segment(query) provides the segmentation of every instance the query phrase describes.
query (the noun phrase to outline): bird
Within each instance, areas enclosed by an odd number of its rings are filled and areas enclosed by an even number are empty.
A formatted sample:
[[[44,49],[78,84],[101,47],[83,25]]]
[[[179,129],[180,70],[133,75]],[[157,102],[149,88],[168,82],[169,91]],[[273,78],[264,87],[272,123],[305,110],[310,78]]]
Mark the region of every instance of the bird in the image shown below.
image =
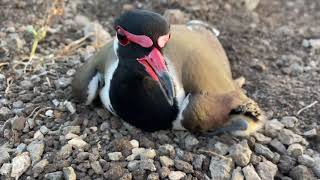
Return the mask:
[[[233,79],[230,64],[226,54],[215,34],[205,29],[196,29],[184,24],[169,24],[165,18],[159,14],[151,11],[134,9],[126,12],[115,19],[113,28],[116,34],[113,40],[108,43],[96,54],[78,69],[72,81],[72,88],[73,96],[79,101],[89,105],[96,99],[100,99],[104,107],[115,116],[119,117],[130,124],[147,132],[152,132],[165,129],[182,130],[193,132],[205,132],[214,134],[229,133],[235,136],[247,136],[262,128],[266,120],[265,113],[256,102],[247,96],[242,88],[243,82],[238,79]]]

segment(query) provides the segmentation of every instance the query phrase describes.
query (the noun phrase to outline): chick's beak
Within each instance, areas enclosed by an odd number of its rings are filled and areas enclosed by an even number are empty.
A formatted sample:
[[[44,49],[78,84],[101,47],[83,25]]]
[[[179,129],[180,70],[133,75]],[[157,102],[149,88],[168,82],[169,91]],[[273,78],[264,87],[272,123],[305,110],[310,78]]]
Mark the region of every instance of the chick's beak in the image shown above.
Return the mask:
[[[138,62],[144,66],[146,71],[150,75],[152,79],[158,82],[159,82],[160,87],[170,105],[173,105],[174,98],[175,94],[174,87],[173,83],[167,68],[165,62],[164,58],[160,51],[156,48],[153,48],[149,55],[142,58],[137,58]]]

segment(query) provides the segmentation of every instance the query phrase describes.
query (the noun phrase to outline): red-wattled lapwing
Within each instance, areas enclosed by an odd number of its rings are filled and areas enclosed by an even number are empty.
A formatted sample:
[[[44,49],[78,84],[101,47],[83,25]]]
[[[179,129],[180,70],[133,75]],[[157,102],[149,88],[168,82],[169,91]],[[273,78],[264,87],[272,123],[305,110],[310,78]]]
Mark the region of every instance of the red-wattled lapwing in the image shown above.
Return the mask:
[[[265,120],[264,114],[255,102],[246,96],[240,86],[232,77],[228,59],[220,43],[213,34],[205,30],[193,30],[184,25],[169,25],[165,19],[159,14],[143,10],[134,10],[125,13],[115,20],[114,27],[116,34],[114,40],[103,47],[98,54],[80,68],[75,75],[72,86],[74,95],[89,104],[99,95],[103,104],[110,112],[144,131],[153,131],[172,128],[181,130],[186,129],[192,131],[230,132],[235,135],[245,136],[261,128]]]

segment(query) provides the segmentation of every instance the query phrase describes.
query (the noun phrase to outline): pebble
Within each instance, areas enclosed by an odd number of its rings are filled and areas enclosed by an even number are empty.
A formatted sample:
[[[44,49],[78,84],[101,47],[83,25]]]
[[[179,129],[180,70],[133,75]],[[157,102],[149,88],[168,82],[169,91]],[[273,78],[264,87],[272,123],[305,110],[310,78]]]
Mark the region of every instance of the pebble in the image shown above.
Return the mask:
[[[112,161],[118,161],[123,157],[121,152],[110,152],[112,153],[108,153],[108,158]]]
[[[320,49],[320,39],[310,39],[309,41],[310,45],[313,49]]]
[[[63,146],[62,146],[60,150],[61,151],[57,151],[59,152],[57,153],[60,158],[62,159],[66,159],[71,155],[73,150],[72,151],[72,146],[73,145],[67,144]]]
[[[64,103],[63,103],[65,107],[66,107],[71,114],[74,114],[76,111],[75,107],[74,107],[70,101],[64,101]]]
[[[147,149],[143,151],[140,153],[140,158],[141,160],[148,159],[154,159],[154,158],[156,155],[156,153],[154,149]]]
[[[60,78],[54,81],[55,86],[57,89],[61,89],[59,88],[63,89],[70,85],[72,81],[72,78],[67,78],[64,77]]]
[[[40,130],[39,130],[35,132],[33,138],[33,139],[42,140],[44,139],[44,135],[42,134]]]
[[[67,75],[71,77],[72,76],[76,73],[76,70],[74,69],[69,69],[66,73]]]
[[[65,140],[68,140],[76,138],[80,138],[79,135],[77,135],[73,133],[68,133],[64,136]]]
[[[187,18],[185,14],[185,13],[178,9],[167,9],[164,13],[164,15],[163,15],[170,24],[185,24],[187,20]]]
[[[28,152],[24,152],[24,153],[18,155],[12,159],[12,166],[11,177],[12,177],[16,179],[20,179],[18,178],[28,169],[31,164],[31,160]]]
[[[160,159],[159,157],[161,165],[165,167],[169,167],[174,165],[174,161],[173,160],[166,156],[160,156]]]
[[[258,142],[262,144],[266,144],[270,143],[272,139],[271,138],[264,135],[260,133],[257,132],[253,134],[253,135],[257,141]]]
[[[254,168],[250,163],[249,165],[243,168],[242,171],[244,175],[245,179],[250,180],[261,180],[261,179],[258,175]]]
[[[315,128],[304,132],[303,135],[307,137],[313,137],[317,135],[317,131]]]
[[[0,174],[4,176],[9,177],[12,169],[12,164],[10,163],[4,163],[0,169]]]
[[[49,180],[62,180],[63,179],[63,175],[62,171],[55,171],[57,172],[53,172],[46,174],[45,173],[45,178]]]
[[[302,165],[299,165],[295,167],[289,172],[289,176],[295,180],[310,180],[315,179],[313,175],[312,174],[312,173],[307,167]]]
[[[250,11],[253,11],[259,4],[260,0],[244,0],[245,7]]]
[[[80,149],[85,149],[89,147],[89,144],[83,140],[78,138],[76,138],[69,140],[68,143],[69,144]]]
[[[302,154],[302,155],[298,157],[298,161],[300,165],[301,164],[311,168],[315,166],[315,162],[314,158],[313,158],[310,156],[306,154]]]
[[[168,155],[170,156],[175,154],[175,150],[173,146],[169,144],[164,144],[166,145],[162,145],[159,147],[159,151],[160,155]]]
[[[127,157],[126,160],[129,161],[133,161],[137,156],[141,156],[139,155],[145,151],[145,148],[134,148],[131,150],[132,154]]]
[[[272,119],[272,120],[266,122],[265,127],[265,128],[267,131],[270,130],[276,130],[278,131],[284,128],[284,125],[276,119]]]
[[[53,99],[52,102],[56,108],[57,107],[58,107],[60,103],[60,101],[56,99]]]
[[[192,163],[193,167],[198,170],[201,170],[202,168],[203,162],[206,157],[207,156],[205,156],[201,154],[198,155],[197,153],[193,158]]]
[[[139,141],[136,140],[134,139],[130,141],[130,145],[131,144],[133,148],[138,148],[139,146]]]
[[[40,132],[45,135],[49,132],[49,129],[45,126],[41,126],[40,128]]]
[[[41,172],[42,173],[43,172],[45,168],[49,163],[47,159],[44,159],[40,161],[33,166],[32,170],[35,177],[39,176]]]
[[[168,176],[170,180],[180,180],[186,176],[186,173],[179,171],[171,171],[169,175]]]
[[[227,158],[222,156],[213,156],[211,157],[211,161],[209,167],[209,168],[211,175],[212,179],[220,180],[221,179],[230,179],[231,175],[232,171],[231,173],[233,167],[233,163],[231,158]]]
[[[139,169],[139,170],[143,170],[156,171],[156,168],[154,164],[154,161],[150,159],[145,159],[147,160],[141,160],[137,161],[139,160],[130,161],[127,166],[130,171],[135,171]]]
[[[295,127],[295,126],[299,120],[295,117],[293,116],[286,116],[281,119],[281,123],[287,128],[291,128]]]
[[[76,174],[73,168],[71,166],[69,167],[64,167],[63,169],[64,179],[67,180],[76,180]]]
[[[161,167],[159,171],[160,178],[162,179],[168,177],[170,173],[170,169],[167,167]]]
[[[219,142],[218,142],[214,144],[213,150],[220,155],[226,155],[228,152],[229,146],[223,143]]]
[[[8,115],[12,114],[11,113],[11,110],[9,108],[5,107],[1,107],[0,110],[0,120],[2,116],[4,120],[5,119],[6,119]]]
[[[196,145],[200,143],[199,142],[197,138],[196,138],[192,135],[188,135],[185,139],[185,147],[188,149],[190,149]]]
[[[27,147],[28,152],[29,151],[31,158],[32,162],[32,166],[33,165],[39,161],[40,160],[43,153],[44,152],[45,144],[43,140],[34,140],[36,141],[32,141]]]
[[[31,81],[27,80],[24,80],[20,82],[20,84],[23,88],[24,89],[28,89],[28,90],[33,88],[34,86],[34,85]]]
[[[283,144],[288,145],[295,143],[301,142],[303,138],[301,136],[294,133],[290,130],[286,129],[283,129],[279,132],[278,137],[278,138]]]
[[[12,105],[13,108],[22,108],[24,104],[23,103],[21,100],[20,100],[13,102]]]
[[[100,161],[95,161],[90,163],[91,167],[94,171],[96,174],[103,174],[103,170],[99,162]]]
[[[276,165],[271,162],[267,160],[263,160],[265,161],[260,162],[257,166],[256,168],[258,173],[262,180],[273,180],[276,175],[276,174],[278,170],[277,165]]]
[[[25,126],[26,118],[22,117],[14,117],[12,121],[12,129],[15,130],[19,131],[23,130]]]
[[[255,151],[258,155],[262,155],[266,157],[267,159],[272,160],[274,156],[274,153],[267,147],[263,145],[256,143],[255,146]]]
[[[113,180],[117,180],[121,178],[124,174],[124,170],[121,166],[117,165],[113,165],[115,166],[111,166],[109,170],[105,173],[104,172],[104,177],[107,179]],[[128,176],[132,178],[132,176],[130,173],[131,176]]]
[[[244,180],[244,177],[241,170],[241,167],[236,167],[238,168],[234,169],[232,173],[231,180]]]
[[[49,109],[51,110],[47,110],[45,113],[46,116],[49,117],[54,117],[53,110]]]
[[[312,169],[313,169],[313,171],[318,178],[320,178],[320,157],[315,157],[314,160],[315,161],[314,165]]]
[[[303,154],[304,152],[304,147],[302,145],[298,144],[292,144],[288,147],[287,151],[290,156],[297,157]]]
[[[283,173],[287,173],[290,170],[295,166],[296,162],[295,158],[291,157],[287,155],[282,155],[284,156],[281,156],[278,166],[279,170]]]
[[[250,149],[250,147],[248,145],[247,140],[244,140],[239,143],[232,146],[231,147],[229,151],[229,153],[234,162],[238,165],[242,167],[246,166],[250,161],[251,156],[252,152]]]
[[[286,153],[287,151],[285,146],[277,139],[273,139],[270,143],[270,146],[276,150],[278,152],[282,154]]]
[[[182,171],[186,173],[193,173],[193,171],[194,173],[193,166],[187,162],[180,160],[175,160],[174,162],[175,168]]]
[[[159,179],[159,174],[157,173],[152,173],[148,175],[147,180],[159,180],[160,178]]]
[[[0,155],[1,153],[0,158],[0,166],[4,163],[8,162],[10,159],[10,155],[7,150],[3,149],[0,149]]]

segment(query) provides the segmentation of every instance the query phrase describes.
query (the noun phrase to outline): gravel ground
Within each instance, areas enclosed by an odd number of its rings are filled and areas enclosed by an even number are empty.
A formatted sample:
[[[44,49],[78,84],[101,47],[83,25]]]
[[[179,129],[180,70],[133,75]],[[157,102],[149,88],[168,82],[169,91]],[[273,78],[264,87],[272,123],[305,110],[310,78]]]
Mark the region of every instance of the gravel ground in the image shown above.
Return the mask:
[[[320,1],[302,0],[271,0],[267,1],[251,0],[238,1],[234,0],[180,0],[144,1],[134,2],[126,0],[112,0],[65,1],[64,16],[54,19],[48,31],[45,40],[40,43],[32,64],[33,70],[25,72],[23,64],[27,62],[33,39],[30,33],[26,32],[28,25],[38,26],[43,22],[47,1],[25,0],[1,0],[0,5],[0,179],[18,178],[23,179],[147,179],[151,180],[162,179],[231,179],[235,180],[248,179],[268,179],[299,180],[320,179],[320,101],[320,55]],[[165,15],[173,23],[183,23],[190,19],[200,19],[211,23],[221,31],[220,39],[230,59],[235,77],[243,76],[247,79],[245,88],[250,96],[259,102],[268,115],[269,120],[263,130],[246,138],[236,138],[226,134],[221,136],[209,137],[177,131],[161,131],[153,133],[145,133],[114,117],[99,105],[85,106],[74,101],[70,95],[70,83],[75,70],[93,54],[97,51],[98,47],[109,40],[112,35],[112,22],[115,16],[130,8],[143,8],[153,10]],[[90,36],[74,49],[70,45],[92,32],[98,32],[98,36]]]

